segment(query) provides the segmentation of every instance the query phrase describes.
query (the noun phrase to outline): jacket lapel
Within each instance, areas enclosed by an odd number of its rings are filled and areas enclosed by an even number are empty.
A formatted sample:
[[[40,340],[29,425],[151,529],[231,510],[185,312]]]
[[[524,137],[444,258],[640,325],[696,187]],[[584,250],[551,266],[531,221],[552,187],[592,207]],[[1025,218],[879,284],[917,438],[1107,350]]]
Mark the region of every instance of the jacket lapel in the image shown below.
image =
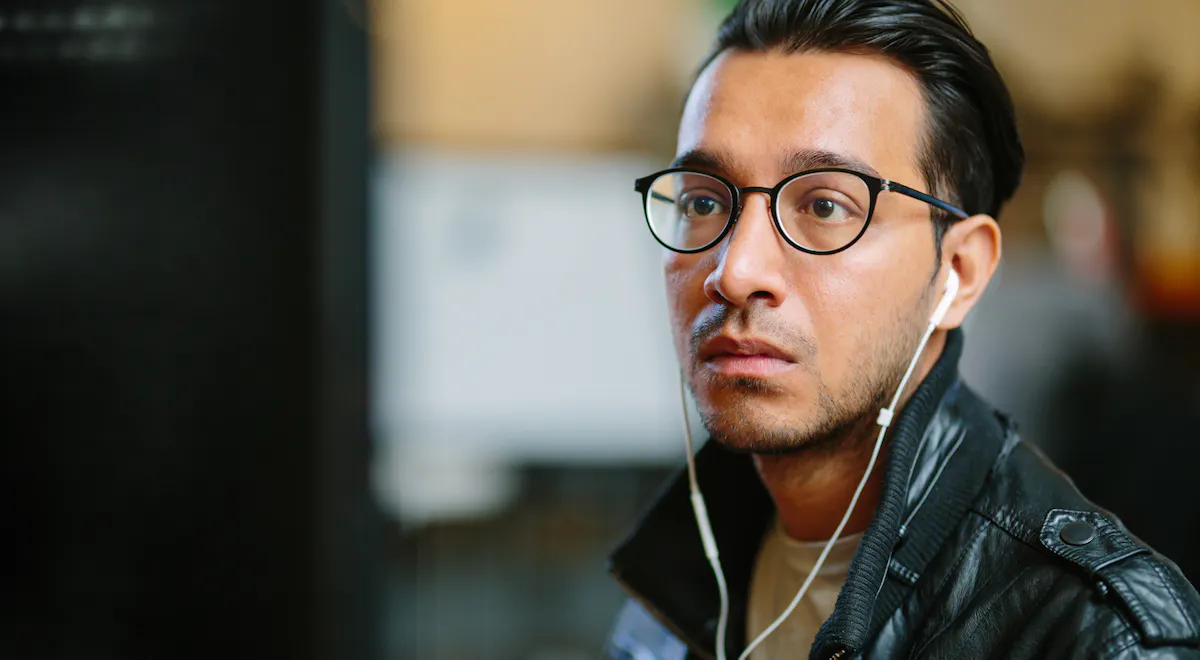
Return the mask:
[[[631,595],[696,652],[713,658],[719,597],[712,571],[703,553],[690,502],[686,474],[680,470],[654,506],[644,516],[633,534],[611,554],[609,570]],[[707,443],[696,456],[697,477],[705,499],[729,589],[731,602],[727,643],[731,654],[744,645],[744,625],[749,582],[758,548],[773,513],[773,503],[760,481],[749,456],[733,453],[714,443]]]

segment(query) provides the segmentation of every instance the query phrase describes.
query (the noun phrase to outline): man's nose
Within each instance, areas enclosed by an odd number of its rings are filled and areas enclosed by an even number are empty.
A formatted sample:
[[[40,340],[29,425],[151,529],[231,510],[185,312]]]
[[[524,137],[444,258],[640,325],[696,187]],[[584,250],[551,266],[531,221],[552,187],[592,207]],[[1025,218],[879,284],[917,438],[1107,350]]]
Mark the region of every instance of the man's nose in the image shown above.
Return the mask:
[[[716,303],[743,307],[755,300],[760,300],[771,306],[781,305],[786,296],[786,279],[783,271],[790,248],[777,231],[770,213],[770,198],[767,194],[751,193],[743,195],[741,213],[726,239],[715,248],[719,250],[717,267],[705,280],[704,289],[707,296]]]

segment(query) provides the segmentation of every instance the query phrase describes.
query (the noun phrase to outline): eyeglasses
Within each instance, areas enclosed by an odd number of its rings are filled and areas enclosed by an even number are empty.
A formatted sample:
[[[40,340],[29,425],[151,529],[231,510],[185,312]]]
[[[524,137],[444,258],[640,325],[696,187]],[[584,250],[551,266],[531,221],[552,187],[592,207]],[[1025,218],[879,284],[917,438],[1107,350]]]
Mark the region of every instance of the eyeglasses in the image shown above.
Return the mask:
[[[801,172],[787,177],[773,188],[739,187],[718,176],[684,168],[672,168],[638,179],[634,189],[643,195],[643,207],[648,225],[655,239],[668,249],[682,253],[694,253],[707,250],[724,238],[741,214],[744,196],[751,192],[769,195],[771,215],[776,228],[790,245],[807,253],[821,255],[837,253],[850,247],[864,234],[871,220],[880,191],[896,192],[924,202],[962,219],[969,216],[957,207],[901,184],[848,169],[824,168]]]

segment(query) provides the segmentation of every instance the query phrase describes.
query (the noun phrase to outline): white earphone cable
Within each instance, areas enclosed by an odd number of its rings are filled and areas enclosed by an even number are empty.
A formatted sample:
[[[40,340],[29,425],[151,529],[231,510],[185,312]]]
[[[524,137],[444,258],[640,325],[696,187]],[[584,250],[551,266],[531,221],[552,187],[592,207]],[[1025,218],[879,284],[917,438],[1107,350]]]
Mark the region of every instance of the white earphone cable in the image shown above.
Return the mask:
[[[877,421],[880,429],[867,466],[856,488],[845,513],[796,595],[783,613],[746,647],[738,660],[746,660],[754,649],[780,626],[788,618],[803,599],[816,576],[817,576],[836,542],[841,536],[872,473],[883,444],[883,440],[892,420],[895,408],[916,366],[928,340],[936,328],[936,322],[930,322],[888,408],[881,409]]]
[[[713,571],[719,591],[720,605],[716,636],[716,650],[718,660],[726,660],[725,641],[728,624],[729,596],[726,580],[720,563],[718,550],[696,475],[693,443],[687,407],[685,378],[681,369],[680,374],[680,388],[681,404],[687,449],[687,467],[692,506],[706,556]]]

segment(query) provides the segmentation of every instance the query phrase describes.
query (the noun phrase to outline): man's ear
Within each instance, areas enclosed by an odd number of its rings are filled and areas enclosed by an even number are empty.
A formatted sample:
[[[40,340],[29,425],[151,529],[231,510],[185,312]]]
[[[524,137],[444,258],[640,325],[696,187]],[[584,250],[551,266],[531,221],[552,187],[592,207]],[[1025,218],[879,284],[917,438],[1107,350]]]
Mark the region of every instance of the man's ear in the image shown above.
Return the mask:
[[[942,269],[953,268],[959,276],[960,285],[957,296],[939,325],[939,329],[946,330],[960,326],[969,312],[975,305],[990,281],[998,265],[1001,253],[1002,236],[997,222],[990,216],[981,214],[953,223],[944,234],[942,244]],[[940,279],[944,282],[945,274]]]

